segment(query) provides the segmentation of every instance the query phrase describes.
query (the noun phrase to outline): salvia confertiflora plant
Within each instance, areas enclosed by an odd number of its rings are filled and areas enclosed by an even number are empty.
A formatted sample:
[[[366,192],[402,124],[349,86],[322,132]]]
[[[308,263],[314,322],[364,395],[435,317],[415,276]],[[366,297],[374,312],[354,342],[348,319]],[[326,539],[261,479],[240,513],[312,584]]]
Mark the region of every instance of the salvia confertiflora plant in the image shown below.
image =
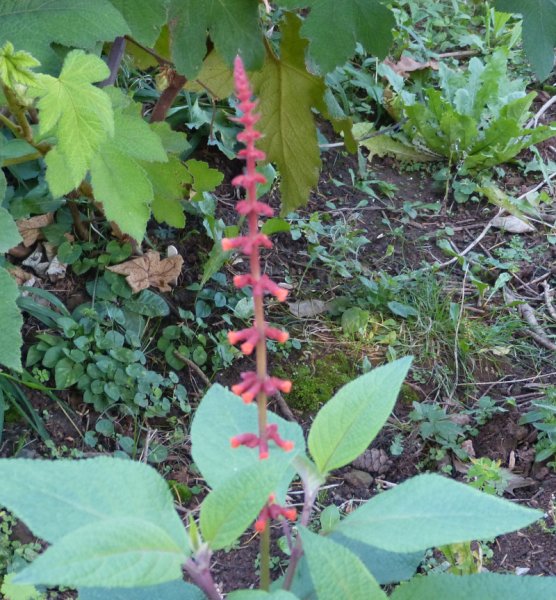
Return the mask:
[[[412,361],[409,357],[375,368],[341,388],[314,418],[306,441],[301,427],[267,410],[267,398],[278,391],[288,392],[292,384],[267,373],[266,340],[285,341],[288,335],[265,322],[263,299],[267,292],[283,302],[287,292],[261,272],[260,251],[272,243],[258,228],[260,218],[272,215],[271,208],[257,199],[257,187],[264,179],[255,166],[265,155],[255,145],[262,135],[257,129],[257,107],[240,57],[235,62],[235,84],[242,131],[238,137],[245,146],[238,155],[247,162],[244,173],[233,182],[246,190],[246,197],[237,204],[238,213],[247,217],[247,234],[224,242],[225,249],[237,249],[249,257],[250,272],[235,277],[235,286],[251,288],[255,308],[253,326],[228,335],[248,355],[255,353],[255,369],[244,373],[231,391],[217,384],[210,388],[197,409],[191,430],[192,458],[211,489],[197,511],[192,511],[185,525],[176,512],[168,485],[154,469],[142,463],[108,457],[58,461],[15,459],[0,459],[0,502],[49,546],[28,567],[8,577],[2,590],[7,597],[42,586],[65,586],[77,589],[81,600],[159,600],[244,599],[393,600],[493,600],[545,600],[556,597],[556,578],[483,573],[468,575],[415,575],[427,549],[488,539],[528,526],[543,517],[542,513],[479,491],[448,478],[424,473],[382,492],[345,516],[331,506],[318,524],[313,511],[319,490],[331,472],[349,464],[369,446],[389,416]],[[252,527],[260,538],[260,589],[221,590],[211,569],[215,552],[230,548]],[[282,530],[290,560],[283,576],[273,581],[270,574],[271,530]],[[303,502],[299,512],[291,506],[287,490],[297,477],[303,490]]]

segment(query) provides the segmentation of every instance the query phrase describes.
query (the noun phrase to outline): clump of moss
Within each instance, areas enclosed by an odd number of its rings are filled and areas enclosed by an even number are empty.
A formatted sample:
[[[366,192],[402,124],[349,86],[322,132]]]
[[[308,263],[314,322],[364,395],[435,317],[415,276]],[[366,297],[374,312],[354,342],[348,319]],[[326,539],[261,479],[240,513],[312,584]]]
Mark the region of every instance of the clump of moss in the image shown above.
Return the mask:
[[[318,411],[321,406],[331,398],[338,389],[353,379],[356,374],[353,364],[345,354],[338,352],[334,352],[307,364],[289,365],[288,371],[280,367],[274,370],[274,374],[281,377],[290,379],[293,384],[292,390],[286,397],[289,406],[305,413],[313,413]]]

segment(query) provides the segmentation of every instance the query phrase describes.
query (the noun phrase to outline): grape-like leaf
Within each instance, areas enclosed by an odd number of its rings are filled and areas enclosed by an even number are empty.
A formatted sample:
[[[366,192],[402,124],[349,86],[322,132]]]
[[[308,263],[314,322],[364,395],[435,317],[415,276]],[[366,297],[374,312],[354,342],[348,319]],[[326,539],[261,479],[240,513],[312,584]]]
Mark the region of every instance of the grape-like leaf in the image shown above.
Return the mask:
[[[19,232],[15,221],[9,212],[4,208],[0,206],[0,253],[4,253],[12,248],[22,242],[22,238]]]
[[[15,281],[5,269],[0,267],[0,313],[2,317],[0,320],[0,338],[2,341],[0,348],[0,364],[17,371],[21,371],[21,355],[20,351],[22,344],[21,328],[23,324],[23,320],[19,309],[16,304],[19,293],[17,285]]]
[[[310,7],[310,11],[302,29],[302,35],[310,40],[309,54],[325,74],[352,57],[357,41],[369,52],[381,58],[385,57],[392,41],[392,30],[395,26],[395,20],[391,11],[378,0],[352,0],[341,2],[334,0],[279,0],[278,4],[286,8]],[[330,34],[330,24],[334,24],[333,34]]]
[[[41,63],[45,72],[52,72],[59,67],[61,61],[59,56],[52,47],[52,44],[59,44],[66,47],[93,50],[98,42],[111,41],[118,36],[131,33],[129,27],[121,15],[108,0],[29,0],[1,0],[0,5],[0,40],[9,40],[16,48],[28,51]]]
[[[556,0],[496,0],[495,7],[498,11],[520,13],[523,17],[523,40],[525,51],[534,71],[540,80],[545,80],[554,68],[554,48],[556,44]]]
[[[113,5],[117,8],[124,18],[131,29],[131,36],[142,44],[149,47],[153,46],[159,36],[161,28],[166,20],[166,8],[167,0],[110,0]]]
[[[31,84],[35,81],[36,75],[31,69],[41,64],[30,54],[22,50],[15,51],[13,44],[7,41],[0,50],[0,80],[9,87],[13,87],[16,83],[26,85]]]

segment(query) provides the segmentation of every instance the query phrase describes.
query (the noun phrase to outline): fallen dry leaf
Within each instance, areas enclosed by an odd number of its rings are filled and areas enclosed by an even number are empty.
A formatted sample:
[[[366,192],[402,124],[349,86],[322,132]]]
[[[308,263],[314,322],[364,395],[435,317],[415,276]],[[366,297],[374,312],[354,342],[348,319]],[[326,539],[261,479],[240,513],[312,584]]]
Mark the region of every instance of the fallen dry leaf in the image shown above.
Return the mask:
[[[19,232],[23,239],[23,243],[25,247],[31,247],[42,235],[41,229],[53,223],[54,213],[46,213],[48,214],[39,215],[26,219],[21,219],[16,222]]]
[[[183,259],[180,255],[167,258],[161,260],[159,252],[153,251],[149,251],[143,256],[129,260],[116,266],[108,267],[110,271],[126,276],[126,281],[135,293],[152,286],[157,288],[163,292],[171,290],[170,284],[175,282],[180,274],[183,263]]]
[[[513,215],[505,216],[506,217],[500,216],[494,217],[491,222],[493,227],[496,227],[510,233],[527,233],[536,231],[536,228],[528,222]]]
[[[424,63],[417,61],[410,57],[403,55],[399,61],[395,62],[388,58],[384,60],[384,64],[392,69],[396,73],[403,76],[407,76],[409,73],[430,68],[434,70],[438,70],[438,62],[434,60],[430,60]]]
[[[33,285],[35,278],[32,274],[26,271],[20,267],[17,266],[9,270],[10,275],[14,278],[19,286],[26,285]],[[32,281],[33,283],[27,283]]]

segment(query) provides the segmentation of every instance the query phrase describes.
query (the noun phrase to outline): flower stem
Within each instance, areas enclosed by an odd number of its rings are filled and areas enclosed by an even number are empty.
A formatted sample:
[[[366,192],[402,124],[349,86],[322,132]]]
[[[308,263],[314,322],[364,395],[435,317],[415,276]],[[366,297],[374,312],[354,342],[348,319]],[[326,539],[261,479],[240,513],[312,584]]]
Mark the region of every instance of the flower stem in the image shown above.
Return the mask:
[[[266,528],[260,535],[260,588],[265,591],[268,591],[270,587],[270,527],[268,523]]]

